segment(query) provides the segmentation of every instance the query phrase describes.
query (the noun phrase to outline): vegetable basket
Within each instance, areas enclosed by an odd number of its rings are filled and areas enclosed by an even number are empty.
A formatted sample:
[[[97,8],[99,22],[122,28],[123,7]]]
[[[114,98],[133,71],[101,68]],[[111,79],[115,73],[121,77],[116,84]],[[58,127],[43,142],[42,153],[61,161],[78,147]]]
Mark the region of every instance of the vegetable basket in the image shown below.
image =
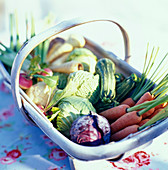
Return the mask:
[[[22,46],[17,55],[15,59],[12,67],[11,78],[7,74],[3,68],[2,64],[1,71],[6,79],[6,83],[11,84],[11,88],[13,96],[18,108],[29,121],[40,128],[47,136],[61,147],[70,157],[75,159],[84,161],[103,160],[108,160],[115,161],[121,158],[125,154],[129,152],[138,147],[143,146],[151,142],[155,138],[160,135],[167,130],[168,119],[165,119],[156,123],[155,124],[140,131],[136,133],[132,134],[121,140],[117,142],[111,142],[107,144],[98,146],[84,146],[77,144],[73,142],[67,138],[57,130],[41,111],[29,98],[19,87],[19,76],[22,65],[24,61],[31,51],[37,46],[44,41],[50,38],[75,27],[76,27],[92,23],[93,22],[108,22],[117,26],[121,32],[123,37],[125,50],[125,61],[119,58],[113,53],[105,50],[94,42],[86,38],[86,44],[87,48],[91,50],[100,58],[108,58],[112,60],[115,64],[118,71],[122,73],[126,76],[128,76],[132,73],[136,73],[138,75],[142,75],[136,69],[130,66],[128,62],[130,55],[129,39],[127,34],[123,27],[117,23],[111,20],[101,19],[90,20],[84,19],[78,19],[74,20],[65,21],[33,37]]]

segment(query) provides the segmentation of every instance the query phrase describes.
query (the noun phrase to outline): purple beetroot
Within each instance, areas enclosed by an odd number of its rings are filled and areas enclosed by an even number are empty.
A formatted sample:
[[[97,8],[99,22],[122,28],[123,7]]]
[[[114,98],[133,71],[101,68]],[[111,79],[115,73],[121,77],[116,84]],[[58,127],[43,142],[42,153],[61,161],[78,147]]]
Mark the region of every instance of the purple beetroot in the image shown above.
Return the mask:
[[[95,146],[103,144],[106,144],[110,142],[111,131],[110,130],[110,124],[109,124],[107,119],[106,118],[95,113],[93,115],[91,111],[91,114],[87,115],[85,115],[76,119],[73,123],[71,127],[70,134],[70,139],[74,142],[82,145],[89,146]]]

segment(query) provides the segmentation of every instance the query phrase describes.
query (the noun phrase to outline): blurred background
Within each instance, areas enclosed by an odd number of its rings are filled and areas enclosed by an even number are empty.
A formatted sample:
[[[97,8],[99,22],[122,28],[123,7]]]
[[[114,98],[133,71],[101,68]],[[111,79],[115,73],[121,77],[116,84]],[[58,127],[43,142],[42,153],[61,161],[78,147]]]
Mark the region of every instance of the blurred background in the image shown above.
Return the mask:
[[[117,22],[123,26],[128,33],[130,39],[131,51],[131,55],[132,57],[130,63],[131,65],[141,71],[142,69],[143,61],[147,46],[148,42],[151,48],[154,46],[160,47],[160,52],[159,54],[162,58],[168,51],[168,12],[167,8],[168,4],[168,1],[164,0],[147,0],[149,1],[143,0],[136,1],[134,0],[129,0],[125,1],[121,0],[86,0],[82,1],[76,0],[29,0],[25,1],[21,0],[0,0],[0,41],[7,43],[9,42],[9,14],[17,10],[18,15],[19,29],[20,33],[24,33],[23,29],[25,22],[25,16],[30,13],[34,15],[37,31],[41,31],[41,21],[50,13],[53,17],[56,24],[62,21],[79,17],[88,17],[91,19],[96,17],[99,18],[104,18],[111,19]],[[97,26],[94,30],[100,29],[99,33],[95,33],[93,30],[90,34],[94,34],[94,40],[103,45],[109,50],[114,52],[118,56],[122,58],[124,57],[123,43],[121,34],[115,26],[108,26],[104,28]],[[86,27],[85,32],[90,31]]]

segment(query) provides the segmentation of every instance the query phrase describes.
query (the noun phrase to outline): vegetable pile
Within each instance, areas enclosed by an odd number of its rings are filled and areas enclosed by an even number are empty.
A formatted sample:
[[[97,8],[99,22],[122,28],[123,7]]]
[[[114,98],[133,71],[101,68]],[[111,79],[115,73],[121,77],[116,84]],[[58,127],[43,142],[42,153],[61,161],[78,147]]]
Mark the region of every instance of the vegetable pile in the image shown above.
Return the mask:
[[[167,53],[163,58],[157,66],[155,62],[158,52],[153,48],[149,58],[148,51],[148,47],[146,52],[144,67],[140,78],[134,73],[126,77],[122,73],[116,72],[115,64],[112,60],[105,58],[99,58],[89,49],[85,45],[86,42],[83,36],[73,34],[66,38],[57,37],[53,39],[49,39],[42,43],[31,52],[23,64],[20,75],[19,84],[28,96],[41,110],[55,128],[72,141],[80,144],[89,146],[105,144],[114,141],[118,141],[147,127],[152,125],[158,121],[165,119],[168,115],[168,98],[167,94],[168,88],[168,75],[166,70],[164,70],[167,56]],[[0,54],[0,59],[9,73],[15,56],[21,46],[19,40],[19,33],[16,28],[16,41],[14,41],[13,24],[11,24],[10,48],[1,43]],[[35,35],[33,20],[32,19],[31,37]],[[11,23],[14,23],[14,16],[11,14]],[[25,41],[29,40],[27,36]]]

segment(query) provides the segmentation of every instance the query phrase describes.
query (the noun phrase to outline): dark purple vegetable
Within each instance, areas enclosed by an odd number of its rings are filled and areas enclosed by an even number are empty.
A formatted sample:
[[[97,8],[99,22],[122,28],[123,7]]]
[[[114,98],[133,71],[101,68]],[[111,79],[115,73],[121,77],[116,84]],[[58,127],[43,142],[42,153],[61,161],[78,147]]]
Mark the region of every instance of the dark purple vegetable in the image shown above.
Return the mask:
[[[70,134],[70,139],[74,142],[82,145],[89,146],[95,146],[103,144],[106,144],[110,142],[110,138],[111,134],[110,125],[105,117],[99,115],[95,113],[91,112],[89,115],[85,115],[81,117],[80,117],[74,121],[71,127]]]

